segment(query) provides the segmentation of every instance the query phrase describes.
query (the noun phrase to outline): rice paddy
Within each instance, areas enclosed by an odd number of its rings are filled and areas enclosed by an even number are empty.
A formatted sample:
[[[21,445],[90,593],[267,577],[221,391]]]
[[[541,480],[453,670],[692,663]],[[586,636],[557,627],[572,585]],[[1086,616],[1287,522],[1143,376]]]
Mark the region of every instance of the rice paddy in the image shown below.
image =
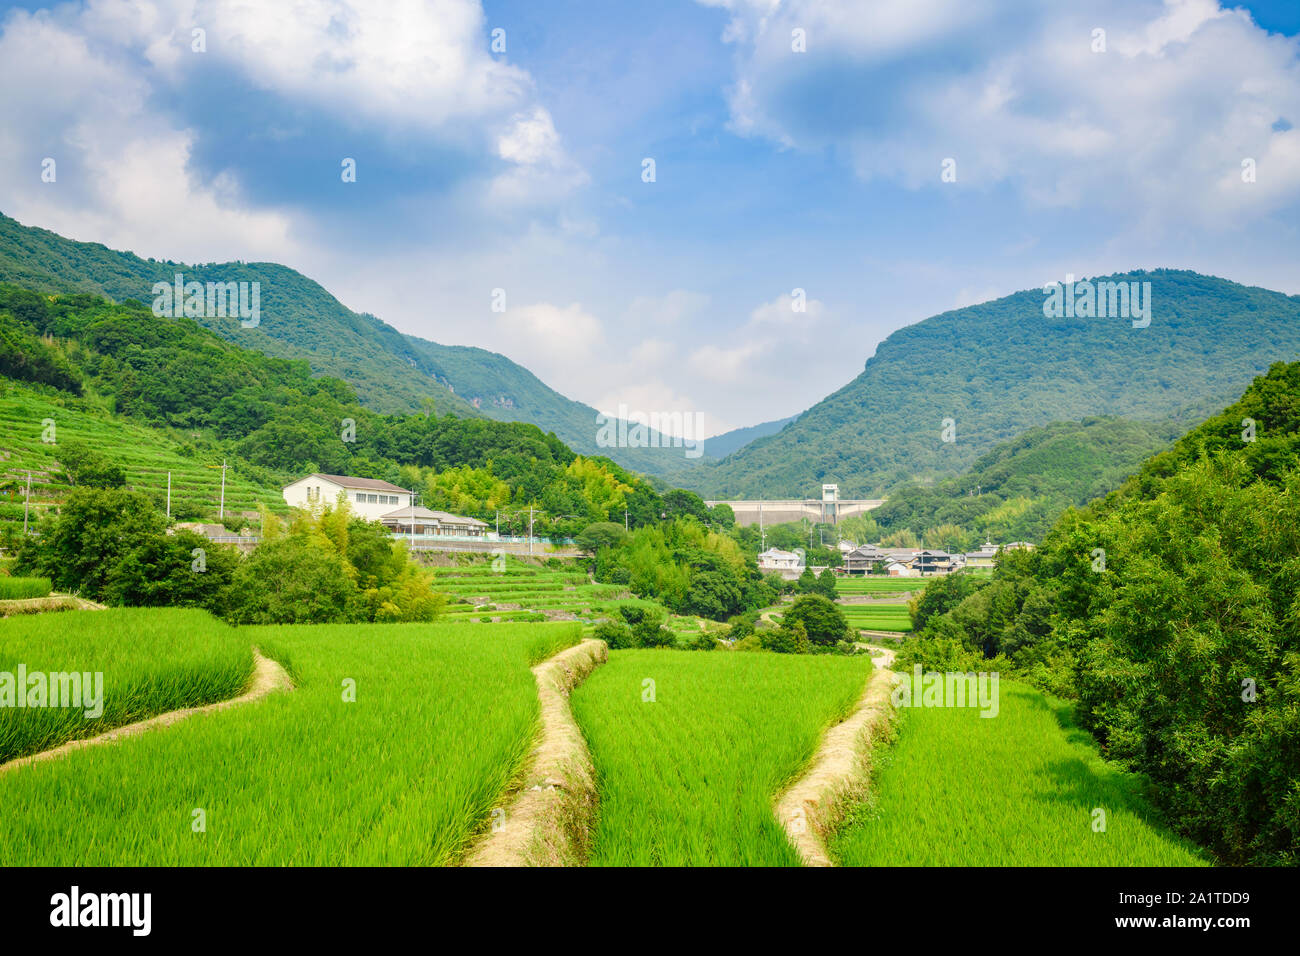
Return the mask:
[[[982,719],[977,708],[904,708],[899,715],[897,743],[880,753],[873,777],[870,801],[857,809],[831,843],[832,854],[846,866],[1179,866],[1206,865],[1194,847],[1160,828],[1142,796],[1140,779],[1101,759],[1090,736],[1069,723],[1069,706],[1023,685],[1002,682],[998,716]]]
[[[181,609],[116,609],[104,611],[74,611],[0,618],[0,675],[13,675],[15,685],[20,666],[27,675],[56,673],[85,675],[102,674],[102,715],[88,718],[86,707],[0,705],[0,763],[171,710],[200,705],[236,696],[243,689],[253,669],[249,638],[202,611]],[[0,703],[5,678],[0,676]],[[82,689],[83,700],[90,688]]]
[[[700,866],[799,865],[799,858],[773,814],[773,799],[807,764],[826,728],[851,711],[873,666],[866,657],[802,656],[749,653],[696,653],[666,650],[615,651],[571,696],[571,707],[592,752],[600,798],[599,816],[592,843],[591,865]]]
[[[0,574],[0,600],[16,600],[36,598],[48,596],[51,592],[52,586],[50,579],[33,577],[29,578],[4,576]]]
[[[907,577],[876,575],[847,576],[836,577],[836,590],[841,595],[892,595],[923,590],[929,579],[914,577]]]
[[[906,604],[879,603],[860,605],[839,605],[850,625],[856,629],[903,632],[910,632],[912,628],[910,613]]]
[[[569,625],[503,625],[487,630],[464,625],[389,624],[241,628],[237,633],[289,667],[298,687],[240,707],[202,715],[118,745],[91,748],[0,775],[0,865],[438,865],[456,862],[476,828],[486,821],[529,749],[538,723],[538,699],[530,665],[579,640],[580,628]]]

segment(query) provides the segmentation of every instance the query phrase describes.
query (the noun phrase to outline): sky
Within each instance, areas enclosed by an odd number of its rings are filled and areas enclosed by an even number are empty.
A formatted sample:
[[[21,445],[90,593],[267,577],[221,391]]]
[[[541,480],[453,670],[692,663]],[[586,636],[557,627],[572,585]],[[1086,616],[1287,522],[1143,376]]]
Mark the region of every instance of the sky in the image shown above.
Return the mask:
[[[185,262],[278,261],[311,276],[349,307],[436,342],[501,351],[562,393],[609,412],[697,415],[707,434],[796,414],[850,381],[889,332],[933,315],[1057,280],[1142,268],[1184,268],[1300,294],[1300,6],[1292,0],[1224,6],[1210,0],[660,0],[644,3],[573,0],[96,0],[50,5],[0,2],[0,212],[79,240]],[[41,181],[45,158],[57,160],[55,182]]]

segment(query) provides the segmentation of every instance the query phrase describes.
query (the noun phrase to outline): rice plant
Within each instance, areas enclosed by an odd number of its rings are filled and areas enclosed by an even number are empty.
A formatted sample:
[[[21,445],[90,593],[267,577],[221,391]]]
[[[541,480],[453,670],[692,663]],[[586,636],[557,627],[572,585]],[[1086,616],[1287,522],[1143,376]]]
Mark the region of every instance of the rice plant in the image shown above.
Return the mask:
[[[468,625],[387,624],[240,628],[242,638],[288,665],[298,687],[249,704],[199,716],[116,745],[93,748],[0,775],[0,865],[436,865],[456,862],[475,830],[489,820],[535,739],[539,705],[530,665],[577,641],[580,629],[573,625],[501,625],[488,629]]]
[[[204,704],[238,695],[253,671],[249,638],[199,609],[112,609],[103,611],[72,611],[0,619],[0,763],[51,748],[72,739],[86,737],[170,710]],[[46,706],[24,707],[3,704],[6,674],[14,691],[30,695],[31,688],[15,687],[20,668],[28,675],[69,674],[102,675],[102,714],[88,718],[86,707]]]
[[[1022,685],[1001,682],[998,716],[984,719],[976,708],[928,707],[901,709],[894,747],[878,750],[869,800],[855,810],[832,842],[832,852],[844,866],[1204,866],[1202,856],[1189,844],[1163,830],[1141,794],[1142,780],[1101,759],[1090,736],[1069,722],[1069,705]]]
[[[757,654],[706,654],[661,650],[617,651],[572,694],[571,705],[592,752],[600,798],[599,820],[593,838],[592,865],[679,866],[799,865],[799,858],[773,815],[774,798],[808,763],[825,729],[852,709],[872,667],[866,657],[796,656]]]

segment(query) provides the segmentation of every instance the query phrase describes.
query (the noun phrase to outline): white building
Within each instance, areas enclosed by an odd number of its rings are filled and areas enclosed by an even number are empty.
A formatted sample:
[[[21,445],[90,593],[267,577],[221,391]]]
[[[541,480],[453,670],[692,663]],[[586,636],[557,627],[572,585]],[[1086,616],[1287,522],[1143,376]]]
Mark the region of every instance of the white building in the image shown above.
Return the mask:
[[[283,490],[284,499],[290,506],[307,509],[323,504],[334,505],[340,492],[344,493],[353,511],[362,518],[373,521],[378,520],[396,510],[412,506],[412,492],[382,480],[313,473],[286,486]]]
[[[458,516],[416,506],[399,509],[382,517],[381,522],[398,534],[408,534],[463,537],[496,537],[489,534],[489,524],[476,518]]]

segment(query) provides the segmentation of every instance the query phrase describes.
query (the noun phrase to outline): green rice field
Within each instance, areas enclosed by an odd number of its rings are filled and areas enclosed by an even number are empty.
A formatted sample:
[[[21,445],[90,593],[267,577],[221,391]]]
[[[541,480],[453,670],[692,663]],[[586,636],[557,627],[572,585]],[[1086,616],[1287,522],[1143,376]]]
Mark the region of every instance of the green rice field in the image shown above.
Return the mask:
[[[906,604],[888,604],[882,603],[863,605],[840,605],[841,610],[851,626],[858,629],[905,632],[910,632],[912,628],[910,613]]]
[[[612,651],[609,663],[597,669],[570,697],[575,717],[589,744],[597,774],[600,805],[590,861],[592,865],[718,866],[799,865],[799,858],[773,814],[774,799],[809,761],[824,730],[851,710],[873,666],[866,657],[704,653],[664,650]],[[645,702],[646,680],[654,681],[654,702]]]
[[[1191,845],[1161,829],[1140,793],[1140,779],[1102,760],[1090,736],[1069,722],[1069,705],[1025,686],[1003,681],[998,716],[984,719],[975,708],[904,708],[900,714],[896,744],[881,752],[873,776],[870,801],[856,809],[831,843],[832,854],[846,866],[1205,866],[1205,861]],[[1095,810],[1104,810],[1105,832],[1094,831]]]
[[[862,594],[879,595],[889,595],[923,590],[929,579],[914,577],[893,577],[880,575],[878,576],[844,576],[836,578],[836,590],[841,595],[858,595]]]
[[[536,733],[539,705],[530,665],[579,640],[580,629],[572,625],[504,625],[488,630],[461,625],[387,624],[240,628],[243,639],[289,665],[297,689],[187,720],[116,746],[95,747],[0,775],[0,798],[5,824],[0,830],[0,865],[438,865],[456,862],[476,828],[485,822],[518,771]],[[355,702],[343,700],[348,681],[354,682]]]
[[[52,586],[50,579],[34,577],[29,578],[4,576],[0,574],[0,600],[15,600],[36,598],[48,596],[51,592]]]
[[[104,611],[67,611],[56,614],[25,615],[0,619],[0,672],[16,675],[21,664],[28,673],[86,672],[103,674],[103,713],[96,719],[87,718],[85,709],[49,706],[34,708],[0,707],[0,763],[51,748],[72,739],[94,736],[118,726],[171,710],[204,704],[238,695],[253,672],[249,636],[196,609],[113,609]]]

